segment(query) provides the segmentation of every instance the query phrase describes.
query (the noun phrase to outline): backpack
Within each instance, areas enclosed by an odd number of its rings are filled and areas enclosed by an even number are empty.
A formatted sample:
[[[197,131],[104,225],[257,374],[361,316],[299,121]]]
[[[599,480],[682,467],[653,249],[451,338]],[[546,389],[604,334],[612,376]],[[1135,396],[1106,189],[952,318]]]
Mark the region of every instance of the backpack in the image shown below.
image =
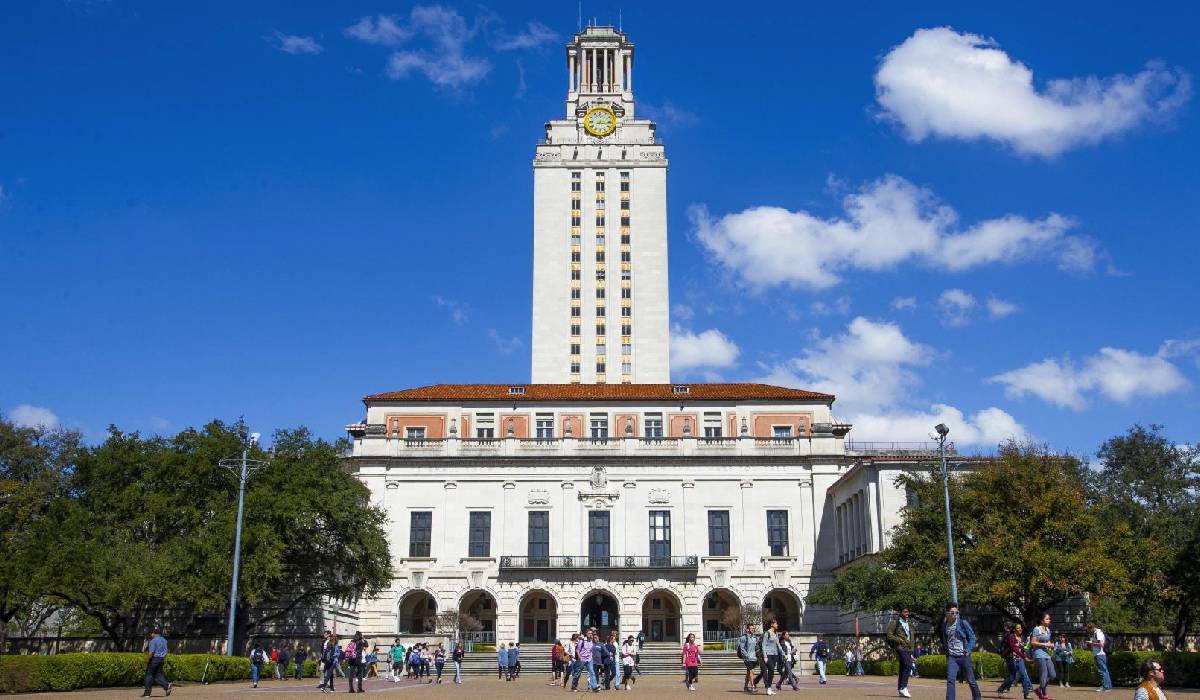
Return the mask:
[[[826,641],[822,640],[817,643],[816,652],[816,656],[818,659],[825,660],[829,658],[829,650]]]
[[[251,656],[251,660],[253,663],[260,664],[265,661],[265,655],[263,650],[257,648],[252,651]]]
[[[1002,637],[999,655],[1003,658],[1009,658],[1012,654],[1012,649],[1010,643],[1011,634],[1006,634]]]
[[[343,655],[349,663],[357,663],[357,650],[355,642],[351,639],[345,646],[343,650]]]

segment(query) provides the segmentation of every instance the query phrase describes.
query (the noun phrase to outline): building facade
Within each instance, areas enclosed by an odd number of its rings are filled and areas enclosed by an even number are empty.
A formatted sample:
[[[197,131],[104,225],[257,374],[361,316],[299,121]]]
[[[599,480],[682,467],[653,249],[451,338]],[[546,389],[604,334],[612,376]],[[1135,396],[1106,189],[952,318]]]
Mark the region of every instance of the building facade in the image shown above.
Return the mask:
[[[568,88],[566,118],[548,122],[532,166],[535,185],[532,383],[438,385],[367,395],[365,419],[346,427],[354,442],[348,464],[390,516],[387,534],[396,571],[390,591],[355,605],[357,628],[372,636],[427,635],[463,628],[481,640],[547,642],[589,625],[627,635],[643,631],[651,641],[678,641],[691,632],[712,641],[736,635],[743,617],[778,618],[783,628],[800,632],[837,631],[846,625],[836,610],[807,608],[803,601],[811,587],[830,581],[835,568],[881,548],[904,503],[891,473],[921,461],[907,458],[882,464],[845,443],[850,426],[834,420],[833,395],[760,384],[669,383],[665,154],[651,121],[636,119],[632,90],[633,44],[612,27],[588,27],[567,45]]]

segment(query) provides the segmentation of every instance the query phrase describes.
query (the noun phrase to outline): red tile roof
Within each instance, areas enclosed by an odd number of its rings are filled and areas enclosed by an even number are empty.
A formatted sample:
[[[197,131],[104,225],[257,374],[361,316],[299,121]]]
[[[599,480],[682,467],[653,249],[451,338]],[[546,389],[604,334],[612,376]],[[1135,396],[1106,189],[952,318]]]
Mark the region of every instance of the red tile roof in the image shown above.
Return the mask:
[[[509,402],[570,401],[665,401],[692,400],[742,401],[765,400],[792,401],[797,400],[831,402],[835,397],[829,394],[756,383],[709,383],[681,384],[440,384],[369,395],[363,398],[364,403],[375,401],[486,401]],[[674,393],[674,387],[688,386],[688,393]],[[510,387],[523,387],[522,394],[510,394]]]

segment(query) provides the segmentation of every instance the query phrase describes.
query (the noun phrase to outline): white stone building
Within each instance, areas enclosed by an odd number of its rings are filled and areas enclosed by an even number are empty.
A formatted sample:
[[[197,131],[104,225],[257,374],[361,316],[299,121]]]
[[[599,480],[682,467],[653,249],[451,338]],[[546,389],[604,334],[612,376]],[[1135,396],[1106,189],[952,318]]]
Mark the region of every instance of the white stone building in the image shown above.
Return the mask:
[[[758,384],[672,384],[669,379],[665,159],[652,122],[635,118],[632,84],[633,46],[620,31],[590,26],[567,45],[567,118],[549,122],[533,163],[535,186],[532,383],[435,385],[366,396],[366,419],[347,427],[353,439],[351,467],[391,516],[388,533],[395,568],[394,585],[384,595],[356,603],[357,628],[372,636],[425,635],[438,626],[438,614],[455,610],[480,620],[480,640],[549,641],[588,625],[671,642],[693,633],[711,640],[737,634],[729,611],[753,603],[793,632],[834,631],[845,625],[834,610],[806,610],[803,596],[841,565],[879,549],[905,501],[892,478],[924,456],[876,460],[844,441],[851,426],[835,422],[832,395]]]

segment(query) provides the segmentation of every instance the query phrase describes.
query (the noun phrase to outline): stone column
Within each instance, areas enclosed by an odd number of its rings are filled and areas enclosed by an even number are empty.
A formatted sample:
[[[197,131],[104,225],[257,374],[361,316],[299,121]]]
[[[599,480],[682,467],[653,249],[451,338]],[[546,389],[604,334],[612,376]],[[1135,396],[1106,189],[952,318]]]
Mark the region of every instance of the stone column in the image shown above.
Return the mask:
[[[575,82],[576,60],[575,56],[572,52],[569,56],[568,91],[573,93],[575,90]]]

